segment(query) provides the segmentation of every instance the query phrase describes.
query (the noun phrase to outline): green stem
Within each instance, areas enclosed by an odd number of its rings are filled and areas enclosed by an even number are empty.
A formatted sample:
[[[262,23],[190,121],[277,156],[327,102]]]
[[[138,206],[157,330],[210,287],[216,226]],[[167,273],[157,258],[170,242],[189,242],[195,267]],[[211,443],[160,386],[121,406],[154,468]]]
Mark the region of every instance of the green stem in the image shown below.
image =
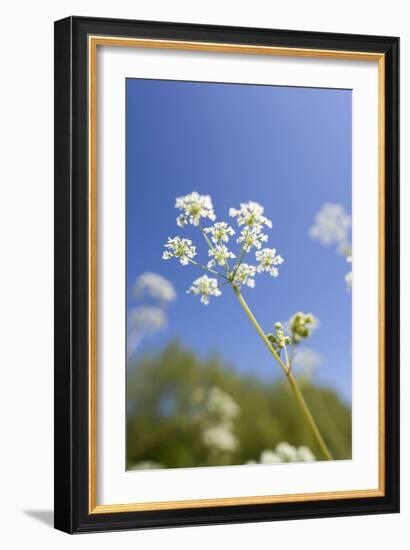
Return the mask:
[[[206,233],[202,227],[201,225],[198,225],[199,228],[210,249],[213,250],[214,250],[214,248],[210,240],[206,234]]]
[[[286,364],[290,372],[291,368],[291,362],[290,362],[287,350],[286,343],[284,343],[284,351],[286,360]]]
[[[243,241],[242,244],[238,258],[238,260],[235,266],[233,271],[232,280],[234,280],[237,272],[242,262],[248,251],[247,247]]]
[[[207,271],[220,277],[224,279],[228,282],[230,282],[228,278],[224,275],[218,272],[193,260],[189,258],[188,257],[188,261],[192,264],[197,266]]]
[[[289,382],[291,388],[303,412],[321,451],[326,460],[332,460],[332,456],[324,440],[314,419],[290,369],[282,360],[267,338],[264,332],[257,321],[236,285],[232,284],[233,289],[241,305],[251,322],[270,352],[279,364],[284,372]]]
[[[326,444],[314,419],[312,415],[297,383],[292,373],[289,371],[287,377],[294,394],[298,401],[303,411],[312,431],[315,438],[319,446],[324,457],[328,460],[333,460],[332,456]]]

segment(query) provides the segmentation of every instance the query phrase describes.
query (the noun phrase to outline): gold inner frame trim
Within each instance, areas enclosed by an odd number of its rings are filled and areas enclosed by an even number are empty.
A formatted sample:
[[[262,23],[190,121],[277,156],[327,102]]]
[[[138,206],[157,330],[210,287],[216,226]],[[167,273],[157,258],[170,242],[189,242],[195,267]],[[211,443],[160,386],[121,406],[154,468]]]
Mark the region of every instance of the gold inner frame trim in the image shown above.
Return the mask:
[[[88,258],[89,285],[88,298],[89,302],[88,327],[89,350],[88,359],[89,402],[88,443],[88,487],[89,513],[94,514],[195,508],[240,505],[313,501],[325,500],[380,497],[385,495],[385,320],[385,235],[384,231],[385,217],[385,57],[383,53],[342,51],[216,43],[130,38],[90,35],[88,39],[88,120],[89,135],[88,182],[89,215],[88,238],[89,249]],[[323,58],[346,60],[378,61],[378,212],[379,216],[378,239],[379,244],[378,279],[379,316],[378,321],[379,342],[378,349],[379,354],[378,377],[379,386],[378,399],[378,433],[379,437],[378,460],[378,488],[366,490],[334,491],[311,493],[225,498],[98,505],[97,500],[97,347],[96,339],[97,307],[96,299],[97,275],[97,110],[97,46],[112,46],[199,51],[227,53],[271,55],[276,56]]]

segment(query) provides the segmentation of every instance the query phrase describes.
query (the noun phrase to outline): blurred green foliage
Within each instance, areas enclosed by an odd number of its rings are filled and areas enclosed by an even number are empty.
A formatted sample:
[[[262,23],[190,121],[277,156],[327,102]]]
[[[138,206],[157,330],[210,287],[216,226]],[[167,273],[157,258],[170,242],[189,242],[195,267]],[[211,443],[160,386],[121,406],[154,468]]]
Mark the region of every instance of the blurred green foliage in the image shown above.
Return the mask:
[[[127,370],[127,459],[128,467],[143,461],[152,461],[168,467],[188,467],[245,463],[250,460],[257,460],[264,449],[274,449],[279,442],[285,441],[295,446],[307,445],[319,459],[323,459],[285,379],[267,383],[255,377],[241,375],[222,363],[217,356],[202,360],[193,352],[183,348],[175,341],[157,355],[146,355]],[[197,388],[209,388],[217,386],[234,399],[240,408],[240,416],[234,420],[233,431],[241,444],[231,453],[211,452],[203,443],[193,400]],[[297,381],[335,460],[351,458],[351,410],[333,390],[313,384],[307,376],[301,375]]]

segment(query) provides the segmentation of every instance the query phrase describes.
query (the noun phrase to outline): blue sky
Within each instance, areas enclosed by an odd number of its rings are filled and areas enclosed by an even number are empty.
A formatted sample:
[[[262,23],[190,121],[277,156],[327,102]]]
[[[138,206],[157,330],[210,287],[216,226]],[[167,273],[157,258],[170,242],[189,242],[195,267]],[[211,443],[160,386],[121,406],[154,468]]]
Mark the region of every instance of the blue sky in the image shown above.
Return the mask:
[[[176,226],[175,198],[193,191],[211,195],[218,220],[234,221],[228,216],[228,209],[250,200],[260,202],[273,223],[268,246],[275,247],[285,260],[276,279],[266,274],[257,275],[255,288],[243,290],[245,298],[265,331],[271,330],[275,321],[287,319],[297,311],[311,312],[320,319],[320,327],[306,344],[322,355],[325,362],[315,370],[315,379],[336,388],[347,401],[351,400],[351,295],[346,291],[344,276],[348,270],[346,262],[335,250],[309,238],[308,231],[316,212],[327,202],[341,203],[347,211],[351,212],[351,90],[342,90],[129,79],[126,84],[127,106],[127,288],[130,289],[136,277],[147,270],[159,273],[174,283],[179,298],[169,308],[169,325],[166,330],[144,340],[136,354],[158,350],[175,338],[205,357],[216,350],[224,360],[240,372],[252,373],[265,379],[281,374],[229,287],[224,287],[223,295],[204,307],[195,296],[185,294],[193,280],[205,273],[193,266],[182,267],[178,262],[161,260],[164,244],[169,236],[179,235],[192,239],[197,246],[198,256],[206,260],[207,251],[197,230],[192,227],[181,229]],[[128,291],[128,307],[136,304]]]

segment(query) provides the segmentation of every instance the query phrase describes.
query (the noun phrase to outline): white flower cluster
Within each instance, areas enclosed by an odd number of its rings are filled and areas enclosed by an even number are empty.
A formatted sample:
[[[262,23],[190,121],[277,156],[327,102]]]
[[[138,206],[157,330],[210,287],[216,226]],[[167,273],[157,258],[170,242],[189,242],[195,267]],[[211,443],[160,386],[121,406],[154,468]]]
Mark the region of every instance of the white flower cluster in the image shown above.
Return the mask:
[[[278,276],[279,272],[276,266],[282,264],[284,260],[280,255],[276,255],[276,249],[265,248],[265,249],[256,252],[256,259],[259,264],[257,268],[258,273],[267,272],[274,277]]]
[[[258,203],[250,201],[246,203],[241,203],[239,210],[232,207],[229,211],[230,216],[236,218],[239,227],[244,226],[238,239],[237,240],[247,252],[253,247],[260,249],[263,242],[267,242],[268,236],[262,232],[264,226],[271,228],[272,224],[270,220],[264,216],[264,208]]]
[[[218,297],[222,294],[218,287],[218,283],[217,279],[208,277],[209,276],[205,275],[200,277],[194,281],[192,286],[188,289],[187,293],[191,293],[197,296],[201,296],[200,300],[204,305],[208,305],[210,296]]]
[[[183,212],[177,218],[177,225],[183,227],[188,224],[198,226],[200,222],[201,218],[207,218],[213,221],[215,220],[215,216],[212,201],[210,195],[201,195],[195,191],[185,196],[179,197],[176,200],[175,207]]]
[[[222,242],[228,242],[230,237],[236,233],[233,228],[229,226],[226,222],[217,222],[212,226],[204,229],[205,233],[209,233],[211,235],[211,239],[213,243],[218,244]]]
[[[189,239],[182,239],[177,236],[173,238],[168,238],[168,242],[165,245],[165,250],[162,257],[165,261],[172,258],[178,258],[182,265],[187,265],[189,262],[189,260],[196,256],[196,248]]]
[[[240,288],[245,285],[251,288],[254,288],[255,284],[254,278],[258,269],[254,266],[246,263],[242,263],[238,268],[234,277],[234,283]]]
[[[237,242],[241,245],[238,255],[228,248],[227,244],[236,231],[226,222],[216,222],[212,226],[202,229],[200,222],[203,217],[215,221],[215,216],[212,201],[209,195],[201,195],[195,191],[185,196],[177,198],[174,206],[183,212],[177,218],[178,225],[182,227],[189,224],[199,227],[209,247],[208,253],[209,259],[204,265],[193,260],[196,255],[196,248],[189,239],[182,239],[178,236],[168,239],[163,255],[163,259],[177,258],[183,266],[192,263],[216,275],[218,278],[206,276],[197,278],[187,292],[199,296],[203,304],[208,304],[210,296],[216,297],[221,295],[218,279],[224,279],[224,284],[231,283],[237,290],[246,285],[252,289],[255,285],[255,274],[265,272],[274,277],[278,276],[278,266],[284,261],[274,248],[262,248],[262,243],[267,242],[268,236],[262,232],[265,227],[272,228],[272,223],[264,214],[264,208],[256,202],[241,203],[239,209],[231,208],[229,212],[230,216],[236,219],[240,232]],[[251,249],[256,249],[255,256],[257,265],[252,265],[243,261]],[[229,261],[237,258],[231,267]],[[218,266],[223,269],[217,271]]]
[[[249,227],[247,226],[242,230],[237,242],[241,244],[244,250],[249,251],[253,246],[257,249],[261,248],[263,242],[267,242],[268,236],[261,231],[261,226]]]
[[[278,463],[301,462],[307,462],[316,461],[316,457],[309,448],[305,446],[295,447],[286,442],[281,442],[276,446],[275,450],[266,449],[261,453],[259,461],[260,464],[273,464]],[[246,464],[256,464],[256,461],[250,461]]]
[[[257,228],[262,229],[262,226],[265,225],[270,228],[272,227],[272,223],[269,219],[264,216],[264,208],[260,204],[255,202],[250,201],[246,203],[241,203],[239,209],[231,208],[229,211],[229,215],[232,217],[236,217],[238,225],[241,226],[245,225],[253,228]]]
[[[208,253],[210,257],[214,257],[208,262],[207,266],[211,268],[217,264],[221,266],[226,266],[228,258],[235,258],[236,256],[230,250],[229,252],[228,248],[224,245],[219,244],[210,249]]]

